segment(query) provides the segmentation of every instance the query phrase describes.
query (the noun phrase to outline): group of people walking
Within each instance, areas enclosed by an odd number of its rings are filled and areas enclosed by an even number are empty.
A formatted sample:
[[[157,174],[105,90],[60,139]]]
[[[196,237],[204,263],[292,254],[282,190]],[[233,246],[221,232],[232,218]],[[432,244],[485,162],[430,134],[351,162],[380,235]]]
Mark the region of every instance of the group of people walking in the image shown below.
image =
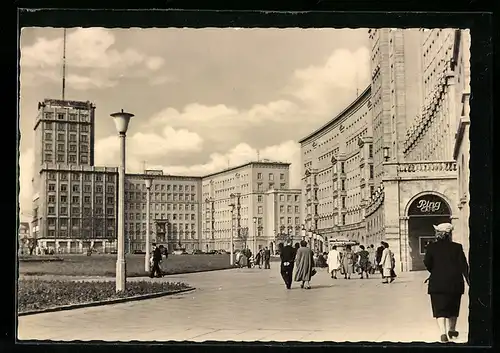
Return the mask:
[[[242,268],[246,267],[251,268],[257,265],[261,269],[263,264],[264,269],[270,269],[271,252],[268,247],[264,247],[266,248],[261,249],[252,257],[253,254],[249,248],[246,248],[236,253],[236,265]]]
[[[280,269],[281,275],[285,283],[286,289],[291,289],[293,279],[297,282],[301,283],[300,288],[311,289],[310,281],[316,272],[314,268],[314,253],[307,245],[307,241],[303,240],[299,243],[296,243],[293,248],[290,241],[285,242],[287,244],[279,243],[279,249],[281,264]],[[295,278],[293,274],[295,268]]]
[[[344,276],[345,279],[351,279],[351,275],[358,273],[361,279],[368,278],[372,274],[379,272],[383,279],[383,283],[391,283],[396,279],[394,254],[390,251],[388,242],[382,242],[376,251],[373,244],[367,248],[363,245],[359,245],[359,251],[355,252],[350,245],[347,245],[343,251],[339,251],[337,246],[333,245],[331,250],[326,256],[326,262],[331,278],[336,279],[339,274]]]

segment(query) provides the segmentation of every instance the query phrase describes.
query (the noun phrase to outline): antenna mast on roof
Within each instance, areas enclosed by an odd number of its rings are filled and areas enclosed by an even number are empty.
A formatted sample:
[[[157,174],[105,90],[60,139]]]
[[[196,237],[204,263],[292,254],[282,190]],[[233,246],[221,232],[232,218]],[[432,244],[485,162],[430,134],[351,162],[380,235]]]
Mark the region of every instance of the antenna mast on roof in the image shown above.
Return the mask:
[[[65,86],[66,66],[66,28],[64,28],[63,31],[63,58],[62,77],[62,99],[64,102],[65,98]]]

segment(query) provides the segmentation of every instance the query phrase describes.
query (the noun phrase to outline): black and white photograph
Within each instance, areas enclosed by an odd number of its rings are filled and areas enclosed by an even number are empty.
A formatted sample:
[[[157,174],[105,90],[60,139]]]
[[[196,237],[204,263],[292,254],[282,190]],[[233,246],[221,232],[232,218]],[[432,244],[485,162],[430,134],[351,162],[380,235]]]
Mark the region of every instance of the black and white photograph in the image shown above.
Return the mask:
[[[471,32],[463,28],[183,28],[25,27],[20,31],[19,114],[20,146],[17,321],[18,340],[99,341],[372,342],[468,343],[469,331],[469,117]]]

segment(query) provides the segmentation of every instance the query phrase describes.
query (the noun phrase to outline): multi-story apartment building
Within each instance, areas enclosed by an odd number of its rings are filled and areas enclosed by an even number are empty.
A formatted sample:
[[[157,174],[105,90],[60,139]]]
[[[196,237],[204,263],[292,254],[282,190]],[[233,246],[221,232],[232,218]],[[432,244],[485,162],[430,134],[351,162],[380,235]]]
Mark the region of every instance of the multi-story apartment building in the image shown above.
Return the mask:
[[[294,243],[303,239],[303,233],[301,219],[301,189],[273,189],[266,192],[264,197],[265,199],[264,207],[265,219],[265,224],[263,227],[265,230],[264,236],[268,242],[269,249],[274,253],[277,245],[276,242],[282,242],[290,238]]]
[[[233,234],[234,250],[241,249],[246,246],[254,251],[264,246],[269,246],[274,239],[263,235],[267,233],[265,218],[265,203],[264,199],[267,191],[275,189],[289,189],[289,163],[265,161],[251,162],[202,177],[202,199],[205,205],[202,214],[202,223],[203,251],[222,249],[230,251],[231,234]]]
[[[373,192],[374,180],[372,133],[373,129],[372,125],[370,100],[371,90],[369,85],[351,104],[328,123],[299,141],[301,145],[302,161],[303,216],[305,229],[308,237],[316,238],[319,234],[317,245],[318,250],[324,250],[325,244],[329,238],[357,240],[364,240],[364,222],[363,205]]]
[[[201,224],[200,220],[201,210],[201,177],[178,176],[166,175],[160,170],[149,170],[142,174],[127,174],[125,181],[125,226],[126,240],[130,251],[139,250],[144,251],[146,246],[146,199],[147,191],[145,178],[151,178],[152,182],[150,189],[150,232],[152,241],[165,245],[169,251],[180,249],[189,251],[201,249]],[[161,224],[166,226],[165,234],[156,231]]]
[[[114,244],[116,236],[117,168],[94,167],[94,122],[95,106],[89,102],[46,99],[38,105],[38,113],[35,124],[35,156],[33,184],[34,195],[33,202],[33,233],[41,247],[51,247],[61,252],[78,252],[85,248],[93,246],[102,250]]]
[[[41,167],[39,173],[39,188],[34,204],[34,218],[36,226],[36,237],[40,247],[57,249],[59,252],[80,252],[87,248],[93,247],[100,252],[116,247],[116,223],[117,177],[117,168],[55,164],[44,163]]]
[[[399,271],[423,269],[423,257],[427,244],[434,239],[433,223],[451,222],[456,228],[454,239],[462,243],[468,249],[467,221],[468,217],[468,178],[469,68],[469,35],[467,31],[448,29],[418,30],[388,29],[373,29],[368,32],[371,45],[371,86],[338,116],[324,126],[300,141],[302,149],[304,206],[303,213],[307,230],[321,234],[323,240],[329,237],[341,237],[367,244],[386,240],[393,250]],[[457,162],[459,170],[457,182]]]
[[[461,31],[455,31],[452,69],[455,75],[455,97],[457,120],[456,125],[451,127],[455,134],[455,138],[453,158],[457,162],[458,178],[458,205],[459,211],[460,233],[456,233],[455,240],[457,240],[457,235],[461,237],[460,241],[467,256],[469,249],[469,201],[470,197],[469,190],[469,178],[470,174],[469,169],[470,144],[469,135],[470,113],[469,101],[470,93],[470,33],[468,29]]]

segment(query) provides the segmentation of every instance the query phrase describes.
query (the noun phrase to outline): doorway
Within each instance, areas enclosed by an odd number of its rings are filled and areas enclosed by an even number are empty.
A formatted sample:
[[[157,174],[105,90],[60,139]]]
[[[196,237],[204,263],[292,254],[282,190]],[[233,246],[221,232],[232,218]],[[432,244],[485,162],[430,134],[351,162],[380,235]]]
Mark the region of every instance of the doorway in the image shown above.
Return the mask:
[[[411,262],[409,267],[410,271],[416,271],[425,270],[425,266],[423,262],[427,245],[435,241],[435,233],[433,225],[437,225],[441,223],[449,223],[451,218],[451,210],[446,201],[440,196],[433,194],[426,194],[419,197],[413,201],[408,210],[409,221],[408,222],[408,238],[409,254]]]

